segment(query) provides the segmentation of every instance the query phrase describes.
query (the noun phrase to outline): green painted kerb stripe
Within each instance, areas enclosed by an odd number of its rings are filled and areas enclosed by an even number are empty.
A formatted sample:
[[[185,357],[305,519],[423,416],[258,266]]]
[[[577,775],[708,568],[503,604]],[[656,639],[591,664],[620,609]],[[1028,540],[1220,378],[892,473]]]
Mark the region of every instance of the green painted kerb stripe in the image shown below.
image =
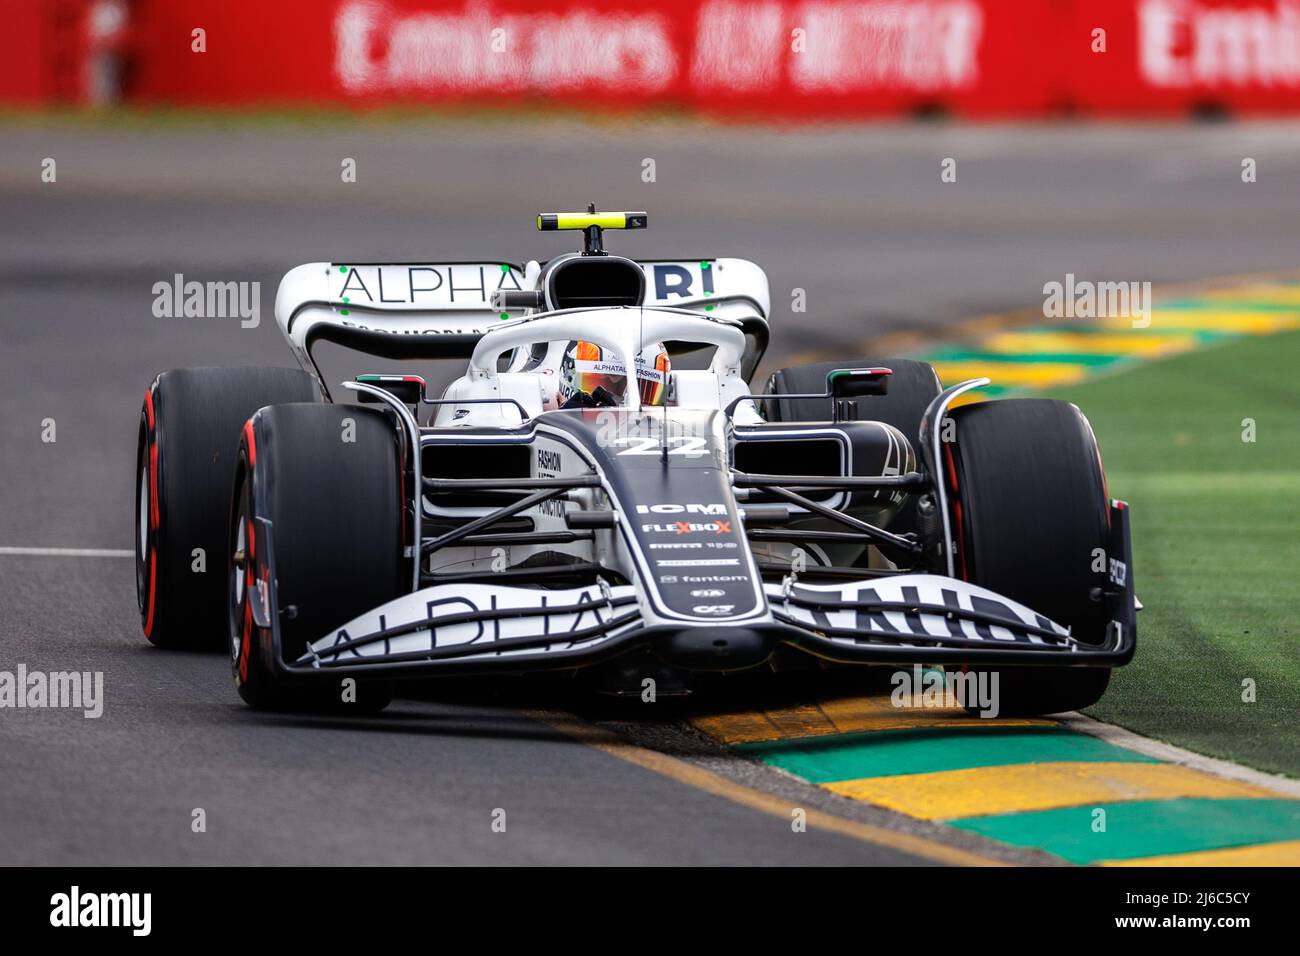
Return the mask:
[[[1062,352],[995,352],[952,349],[939,349],[927,354],[927,360],[933,362],[980,362],[992,365],[1003,364],[1028,364],[1051,363],[1074,364],[1092,367],[1101,367],[1132,358],[1129,354],[1076,353]]]
[[[1300,839],[1300,801],[1281,799],[1224,799],[1186,798],[1180,799],[1128,802],[1009,814],[953,821],[949,824],[1014,845],[1040,848],[1077,864],[1188,852]],[[1095,809],[1105,810],[1105,832],[1094,832]]]
[[[1229,312],[1256,312],[1285,314],[1300,311],[1300,305],[1293,303],[1280,303],[1271,301],[1254,299],[1216,299],[1214,300],[1181,300],[1162,303],[1155,307],[1155,311],[1206,311]]]
[[[855,779],[991,766],[1059,761],[1115,762],[1158,762],[1151,758],[1093,737],[1057,727],[991,728],[977,730],[899,730],[741,744],[735,748],[816,784]]]

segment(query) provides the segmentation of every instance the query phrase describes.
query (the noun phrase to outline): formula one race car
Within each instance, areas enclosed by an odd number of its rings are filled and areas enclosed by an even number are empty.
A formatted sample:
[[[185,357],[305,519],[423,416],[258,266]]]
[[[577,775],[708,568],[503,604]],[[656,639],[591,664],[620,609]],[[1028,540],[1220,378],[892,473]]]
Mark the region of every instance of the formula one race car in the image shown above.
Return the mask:
[[[637,692],[648,675],[664,690],[687,691],[711,673],[853,664],[940,665],[968,674],[998,671],[1001,714],[1051,713],[1091,705],[1135,649],[1135,608],[1127,506],[1109,498],[1090,423],[1075,405],[1035,398],[952,404],[985,378],[943,388],[926,363],[874,358],[780,369],[759,396],[749,384],[768,342],[770,302],[766,275],[748,260],[634,261],[603,249],[604,230],[645,228],[646,214],[589,212],[539,216],[538,228],[581,230],[584,249],[540,263],[314,263],[291,269],[278,288],[276,318],[302,368],[189,368],[159,374],[144,397],[137,466],[137,590],[146,638],[161,647],[229,646],[238,692],[255,708],[323,708],[350,688],[356,702],[383,707],[398,679],[550,670],[590,676],[603,690]],[[336,402],[312,352],[323,341],[389,360],[468,359],[468,369],[435,399],[417,374],[364,374],[341,384],[361,404]],[[205,572],[199,554],[226,562],[227,574]]]

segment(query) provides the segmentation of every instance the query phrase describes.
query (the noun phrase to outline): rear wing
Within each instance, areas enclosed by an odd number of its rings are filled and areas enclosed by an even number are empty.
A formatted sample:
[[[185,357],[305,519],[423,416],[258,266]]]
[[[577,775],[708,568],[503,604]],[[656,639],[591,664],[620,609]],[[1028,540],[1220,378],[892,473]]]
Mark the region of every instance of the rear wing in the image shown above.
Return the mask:
[[[542,268],[536,261],[521,265],[504,262],[409,263],[311,263],[292,268],[280,283],[275,303],[275,318],[301,366],[315,376],[326,396],[330,393],[311,355],[316,342],[326,341],[388,359],[424,359],[469,358],[478,339],[490,328],[525,315],[531,310],[494,308],[494,293],[536,289]],[[752,323],[756,315],[765,329],[771,305],[767,277],[756,264],[742,259],[724,259],[638,261],[646,276],[644,304],[698,310],[716,318]]]

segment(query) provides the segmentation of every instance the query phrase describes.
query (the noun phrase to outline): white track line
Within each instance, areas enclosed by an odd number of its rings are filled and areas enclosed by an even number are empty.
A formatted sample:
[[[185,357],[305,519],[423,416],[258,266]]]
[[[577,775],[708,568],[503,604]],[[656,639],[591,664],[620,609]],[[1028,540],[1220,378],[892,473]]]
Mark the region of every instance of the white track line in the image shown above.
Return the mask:
[[[1116,745],[1164,761],[1182,765],[1217,776],[1274,790],[1286,796],[1300,798],[1300,780],[1264,772],[1223,760],[1206,756],[1146,737],[1125,729],[1098,721],[1077,712],[1072,712],[1056,718],[1069,729],[1094,736]]]
[[[132,550],[63,548],[23,547],[0,547],[0,555],[31,556],[82,557],[104,557],[115,558],[134,557],[136,553]]]

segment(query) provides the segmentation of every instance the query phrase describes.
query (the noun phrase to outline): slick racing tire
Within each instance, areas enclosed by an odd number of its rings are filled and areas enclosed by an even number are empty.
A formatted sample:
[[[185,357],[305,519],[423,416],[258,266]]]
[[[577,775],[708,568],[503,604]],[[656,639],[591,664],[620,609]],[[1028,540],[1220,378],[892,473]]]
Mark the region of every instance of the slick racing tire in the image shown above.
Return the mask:
[[[1108,584],[1106,571],[1095,571],[1097,554],[1104,555],[1108,536],[1109,504],[1099,451],[1088,421],[1077,407],[1067,402],[1042,399],[1014,399],[965,405],[950,411],[956,440],[943,444],[944,469],[957,541],[956,575],[1019,602],[1065,626],[1083,643],[1100,644],[1104,639],[1108,616],[1099,595]],[[1024,716],[1076,710],[1096,703],[1103,696],[1111,676],[1108,667],[997,667],[999,715]]]
[[[135,490],[137,596],[144,635],[152,644],[167,648],[216,650],[223,647],[225,632],[225,569],[230,493],[241,426],[260,407],[280,402],[314,402],[318,394],[311,377],[297,368],[194,368],[171,370],[158,375],[146,392],[139,425]]]
[[[404,478],[396,427],[385,412],[350,405],[286,404],[261,409],[245,424],[239,445],[232,505],[229,514],[228,621],[234,679],[242,699],[257,709],[367,713],[383,709],[392,699],[388,684],[371,680],[303,685],[283,682],[276,674],[270,628],[255,623],[253,602],[270,581],[270,561],[274,561],[282,660],[292,664],[312,642],[359,615],[409,590],[410,563],[404,557]]]
[[[860,359],[816,363],[780,369],[770,377],[766,394],[794,394],[825,393],[827,373],[838,368],[886,367],[892,370],[886,395],[858,399],[858,417],[864,420],[879,421],[894,426],[910,441],[920,459],[919,428],[926,408],[941,391],[940,381],[929,363],[907,359]],[[765,402],[765,418],[771,422],[831,421],[832,408],[830,399],[800,399],[783,402]],[[917,530],[915,497],[909,497],[887,525],[895,533],[913,532]]]

